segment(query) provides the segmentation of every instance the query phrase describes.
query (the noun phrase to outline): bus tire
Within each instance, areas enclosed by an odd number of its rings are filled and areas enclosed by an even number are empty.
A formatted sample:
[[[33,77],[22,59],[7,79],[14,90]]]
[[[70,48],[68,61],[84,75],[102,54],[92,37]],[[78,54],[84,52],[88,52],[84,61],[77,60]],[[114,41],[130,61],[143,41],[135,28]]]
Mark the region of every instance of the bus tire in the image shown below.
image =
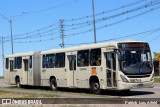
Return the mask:
[[[57,83],[55,78],[52,78],[50,82],[50,86],[51,90],[57,90]]]
[[[16,77],[16,84],[17,88],[21,88],[20,80],[19,76],[17,79]]]
[[[93,94],[100,94],[101,90],[100,89],[100,85],[98,81],[92,81],[91,86],[91,90]]]

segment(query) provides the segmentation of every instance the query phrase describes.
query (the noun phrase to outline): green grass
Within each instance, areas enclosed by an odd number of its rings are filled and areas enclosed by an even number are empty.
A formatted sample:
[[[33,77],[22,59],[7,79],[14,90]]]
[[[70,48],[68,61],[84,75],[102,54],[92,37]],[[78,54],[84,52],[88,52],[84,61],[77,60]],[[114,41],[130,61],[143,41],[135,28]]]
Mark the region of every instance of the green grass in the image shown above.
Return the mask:
[[[156,83],[160,83],[160,77],[155,77],[154,80]]]
[[[57,96],[53,95],[40,94],[36,94],[34,93],[35,94],[31,93],[19,92],[17,92],[5,91],[1,90],[0,93],[0,98],[54,98]]]

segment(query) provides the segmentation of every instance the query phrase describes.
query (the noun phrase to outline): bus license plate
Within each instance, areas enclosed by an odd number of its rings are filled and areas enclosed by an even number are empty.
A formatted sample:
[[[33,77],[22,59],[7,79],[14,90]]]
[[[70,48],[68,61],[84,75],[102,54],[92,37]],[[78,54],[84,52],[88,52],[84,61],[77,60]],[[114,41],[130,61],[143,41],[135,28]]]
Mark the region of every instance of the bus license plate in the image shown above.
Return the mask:
[[[130,79],[130,82],[133,83],[141,83],[141,79]]]

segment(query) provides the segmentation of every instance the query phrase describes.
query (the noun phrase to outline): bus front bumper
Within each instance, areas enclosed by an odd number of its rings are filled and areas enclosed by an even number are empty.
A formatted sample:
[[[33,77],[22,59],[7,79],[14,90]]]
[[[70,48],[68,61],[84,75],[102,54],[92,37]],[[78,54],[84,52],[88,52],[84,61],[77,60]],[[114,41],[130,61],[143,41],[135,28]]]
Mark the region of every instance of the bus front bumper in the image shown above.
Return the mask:
[[[148,81],[150,82],[136,83],[126,83],[122,82],[118,84],[118,90],[124,90],[129,89],[142,88],[153,88],[154,86],[154,81]]]

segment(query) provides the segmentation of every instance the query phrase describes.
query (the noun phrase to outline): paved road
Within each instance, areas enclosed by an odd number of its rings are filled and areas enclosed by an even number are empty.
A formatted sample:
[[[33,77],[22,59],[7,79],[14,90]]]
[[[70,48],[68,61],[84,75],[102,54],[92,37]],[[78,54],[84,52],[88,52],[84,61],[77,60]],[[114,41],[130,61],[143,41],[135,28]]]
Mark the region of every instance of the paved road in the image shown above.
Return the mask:
[[[95,107],[94,103],[95,104],[101,104],[105,107],[103,104],[109,104],[108,107],[135,107],[135,105],[125,105],[126,100],[130,101],[130,97],[132,102],[132,98],[136,98],[136,99],[134,100],[139,101],[139,99],[137,100],[139,97],[141,102],[145,101],[147,102],[151,100],[141,99],[142,98],[160,98],[160,84],[159,83],[155,83],[155,87],[153,88],[136,89],[132,89],[128,94],[121,94],[120,92],[114,91],[106,91],[102,92],[102,95],[98,95],[90,94],[89,91],[85,90],[77,89],[60,89],[57,91],[52,91],[47,87],[26,87],[18,89],[13,86],[6,84],[1,78],[0,81],[0,91],[3,90],[3,91],[16,92],[28,93],[35,94],[41,94],[52,95],[56,97],[54,98],[68,98],[66,99],[59,99],[62,100],[61,102],[60,100],[61,104],[63,100],[64,104],[65,104],[65,101],[68,105],[68,102],[79,102],[77,103],[72,103],[75,104],[93,104],[93,107]],[[154,104],[154,107],[160,107],[160,104]],[[139,105],[139,107],[146,107],[146,104],[142,104],[144,105]],[[156,100],[160,103],[160,99]],[[121,98],[125,98],[126,99],[121,99]],[[122,104],[123,104],[123,106],[119,105]],[[82,98],[86,98],[87,99],[84,99]],[[73,97],[74,99],[74,100],[72,99]],[[52,101],[54,101],[53,98]],[[54,100],[57,101],[57,100],[58,99]],[[150,107],[150,105],[147,106]],[[99,99],[94,99],[97,98]],[[138,106],[137,104],[136,107]]]
[[[49,88],[37,87],[39,88],[35,87],[25,87],[25,89],[22,89],[21,92],[35,93],[36,92],[38,94],[43,94],[41,93],[48,94],[52,94],[50,93],[57,95],[61,97],[66,97],[75,98],[73,97],[80,98],[78,97],[84,98],[101,97],[106,98],[110,97],[113,98],[111,97],[120,98],[118,97],[125,98],[160,98],[160,83],[155,83],[155,84],[154,88],[147,88],[137,89],[133,89],[127,94],[121,94],[120,92],[114,91],[105,91],[101,94],[103,95],[97,95],[89,94],[89,91],[88,90],[74,89],[59,89],[59,91],[55,91],[55,92],[49,90]],[[17,90],[15,89],[13,90],[11,89],[16,87],[12,85],[12,86],[5,83],[4,82],[1,78],[0,81],[0,90],[6,90],[11,91],[18,92],[21,90]],[[40,88],[41,88],[41,90],[36,90]],[[4,87],[8,87],[7,89]],[[29,89],[32,88],[32,90]]]
[[[125,98],[160,98],[160,84],[159,83],[155,83],[154,86],[154,88],[148,88],[136,89],[132,89],[130,93],[128,94],[130,95],[124,96],[122,97]]]
[[[0,87],[7,87],[11,86],[11,85],[4,83],[6,82],[2,79],[0,79]]]

